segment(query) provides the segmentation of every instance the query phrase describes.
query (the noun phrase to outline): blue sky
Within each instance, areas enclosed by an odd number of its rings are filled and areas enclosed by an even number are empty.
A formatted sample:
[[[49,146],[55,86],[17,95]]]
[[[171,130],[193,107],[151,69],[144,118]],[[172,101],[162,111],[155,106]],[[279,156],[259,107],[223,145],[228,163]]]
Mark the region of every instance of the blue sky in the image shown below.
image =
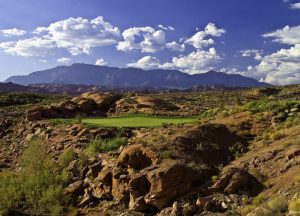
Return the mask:
[[[41,1],[33,0],[0,0],[0,81],[12,75],[19,75],[49,68],[59,65],[66,65],[78,62],[121,67],[137,67],[147,69],[161,68],[166,69],[176,69],[191,74],[202,73],[212,69],[226,73],[236,73],[274,84],[282,85],[296,83],[300,83],[300,0],[162,0],[109,0],[45,0]]]

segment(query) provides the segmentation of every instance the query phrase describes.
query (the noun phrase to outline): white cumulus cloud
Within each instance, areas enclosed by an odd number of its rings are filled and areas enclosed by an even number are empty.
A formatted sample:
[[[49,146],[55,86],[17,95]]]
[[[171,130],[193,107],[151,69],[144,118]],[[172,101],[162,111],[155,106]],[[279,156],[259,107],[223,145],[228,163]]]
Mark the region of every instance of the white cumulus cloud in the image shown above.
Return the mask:
[[[152,69],[156,69],[160,67],[160,60],[158,58],[150,56],[145,56],[143,57],[136,62],[127,64],[128,67],[131,67],[145,69],[145,70]]]
[[[14,42],[13,41],[7,42],[1,42],[0,45],[0,49],[3,49],[5,53],[11,54],[12,55],[16,55],[25,57],[40,56],[45,56],[50,52],[48,51],[54,50],[57,48],[56,44],[50,39],[49,38],[45,38],[33,37],[34,38],[25,39]]]
[[[121,35],[119,29],[113,26],[108,22],[104,21],[103,17],[100,16],[91,20],[80,17],[76,18],[70,18],[52,23],[46,27],[37,27],[34,32],[35,36],[28,38],[15,41],[4,42],[0,43],[0,48],[4,50],[4,52],[15,55],[26,56],[40,56],[49,53],[50,49],[66,49],[71,55],[78,55],[84,53],[89,54],[91,49],[95,47],[114,45],[121,39]]]
[[[48,37],[56,43],[59,48],[66,48],[73,55],[78,55],[84,53],[89,54],[90,50],[95,47],[102,46],[106,46],[116,44],[120,38],[120,32],[118,28],[113,26],[108,22],[104,21],[103,17],[100,16],[96,18],[91,20],[85,19],[81,17],[75,18],[71,18],[53,23],[49,25],[46,29],[40,27],[35,30],[48,35]]]
[[[300,26],[296,26],[292,27],[287,26],[283,28],[270,33],[264,34],[263,37],[269,37],[273,38],[273,41],[276,42],[291,45],[291,47],[282,49],[261,57],[259,65],[254,66],[250,65],[247,70],[243,72],[243,74],[272,84],[279,85],[295,84],[300,83]]]
[[[263,37],[268,38],[274,38],[273,42],[278,42],[280,43],[292,45],[300,43],[300,36],[299,38],[300,32],[300,25],[298,26],[291,27],[287,25],[283,28],[270,33],[263,34]]]
[[[293,3],[295,4],[290,4],[290,7],[293,9],[300,9],[300,3]]]
[[[104,66],[108,64],[108,62],[101,58],[99,59],[97,59],[95,63],[95,65],[102,66]]]
[[[185,40],[185,43],[193,46],[197,49],[201,49],[210,45],[212,45],[216,42],[211,38],[208,37],[210,36],[219,37],[226,32],[224,29],[218,29],[214,23],[208,23],[204,30],[196,32],[193,36]]]
[[[219,57],[215,48],[211,48],[207,51],[203,50],[199,50],[192,52],[187,55],[183,55],[178,57],[173,57],[170,62],[161,63],[159,59],[155,57],[150,56],[146,56],[140,59],[136,62],[128,64],[127,66],[145,69],[158,69],[156,68],[165,69],[170,69],[179,70],[186,73],[190,74],[194,74],[203,73],[214,69],[214,65],[220,61],[222,57]]]
[[[12,29],[6,29],[0,30],[0,34],[1,34],[6,37],[13,36],[22,36],[26,34],[27,32],[24,30],[19,29],[15,28],[10,28]]]
[[[117,50],[121,51],[125,51],[140,50],[144,53],[154,53],[156,52],[167,48],[173,51],[182,51],[184,50],[184,46],[177,44],[178,43],[174,41],[172,42],[167,42],[166,39],[166,33],[162,30],[156,30],[151,27],[148,26],[144,27],[135,27],[127,29],[122,33],[124,40],[119,42],[117,46],[116,45]]]
[[[163,30],[168,30],[173,31],[176,29],[174,27],[170,26],[165,26],[161,24],[159,24],[158,27]]]
[[[72,62],[72,59],[71,58],[63,57],[58,59],[57,58],[57,62],[63,64],[68,64]]]
[[[244,57],[252,57],[256,60],[261,60],[262,58],[263,50],[249,49],[251,50],[242,50],[240,51],[243,58]]]

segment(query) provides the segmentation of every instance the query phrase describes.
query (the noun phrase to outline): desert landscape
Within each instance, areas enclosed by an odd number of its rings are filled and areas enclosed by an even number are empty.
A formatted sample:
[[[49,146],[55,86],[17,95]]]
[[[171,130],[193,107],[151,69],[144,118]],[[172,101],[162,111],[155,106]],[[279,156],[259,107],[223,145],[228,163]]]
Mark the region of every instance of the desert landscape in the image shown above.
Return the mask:
[[[153,0],[149,1],[133,0],[42,0],[0,0],[0,216],[300,216],[300,0]]]
[[[39,215],[63,213],[70,215],[165,215],[284,215],[297,210],[299,190],[300,152],[299,139],[300,85],[281,87],[269,87],[237,90],[163,93],[119,93],[89,92],[76,96],[61,96],[32,93],[3,93],[0,98],[1,110],[1,152],[0,199],[1,213],[11,215]],[[23,100],[21,105],[19,97]]]

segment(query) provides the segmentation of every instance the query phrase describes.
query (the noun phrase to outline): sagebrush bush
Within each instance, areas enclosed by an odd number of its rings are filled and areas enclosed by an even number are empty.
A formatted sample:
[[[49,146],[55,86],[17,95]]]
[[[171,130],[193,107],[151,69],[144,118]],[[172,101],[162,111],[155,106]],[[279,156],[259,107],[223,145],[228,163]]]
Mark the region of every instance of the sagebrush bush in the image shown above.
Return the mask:
[[[272,135],[272,138],[274,141],[282,139],[286,136],[284,133],[276,132]]]
[[[255,197],[253,199],[252,203],[256,206],[260,205],[261,203],[265,201],[265,198],[263,194],[260,194]]]
[[[300,215],[300,198],[297,199],[292,201],[291,200],[288,206],[289,212],[293,215]]]
[[[279,215],[277,216],[282,215],[287,211],[287,202],[285,198],[283,197],[274,197],[266,202],[262,203],[259,207],[257,211],[257,215]]]
[[[16,173],[12,172],[2,172],[0,176],[0,215],[5,215],[18,214],[18,209],[21,209],[31,215],[61,215],[63,210],[63,205],[66,201],[66,200],[63,194],[63,187],[67,180],[66,174],[56,169],[54,164],[47,154],[47,149],[40,139],[34,139],[21,157],[21,167],[20,171]]]
[[[107,139],[94,139],[89,145],[85,151],[86,154],[90,156],[93,156],[98,153],[103,152],[107,152],[115,150],[122,146],[127,145],[127,140],[126,138],[116,137],[117,138]]]
[[[250,213],[255,210],[256,207],[252,205],[248,205],[240,209],[240,213],[242,216],[246,216]]]
[[[68,166],[72,160],[76,159],[76,154],[73,148],[69,148],[71,149],[65,149],[61,155],[60,154],[59,161],[59,167],[62,169]]]
[[[300,183],[300,174],[299,174],[295,176],[294,179],[297,183]]]

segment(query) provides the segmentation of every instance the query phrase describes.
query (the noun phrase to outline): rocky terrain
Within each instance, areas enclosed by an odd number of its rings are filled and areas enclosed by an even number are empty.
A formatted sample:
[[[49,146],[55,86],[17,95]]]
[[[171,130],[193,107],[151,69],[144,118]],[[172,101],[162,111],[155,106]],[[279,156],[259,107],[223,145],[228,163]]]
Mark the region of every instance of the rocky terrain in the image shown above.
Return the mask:
[[[196,215],[299,215],[300,181],[300,86],[294,86],[222,91],[159,93],[131,93],[87,92],[76,97],[68,96],[25,94],[4,94],[0,96],[0,215],[155,215],[159,216]],[[198,116],[198,122],[191,124],[167,124],[154,128],[106,128],[83,124],[81,120],[82,116],[120,116],[130,114],[140,114],[166,116]]]

